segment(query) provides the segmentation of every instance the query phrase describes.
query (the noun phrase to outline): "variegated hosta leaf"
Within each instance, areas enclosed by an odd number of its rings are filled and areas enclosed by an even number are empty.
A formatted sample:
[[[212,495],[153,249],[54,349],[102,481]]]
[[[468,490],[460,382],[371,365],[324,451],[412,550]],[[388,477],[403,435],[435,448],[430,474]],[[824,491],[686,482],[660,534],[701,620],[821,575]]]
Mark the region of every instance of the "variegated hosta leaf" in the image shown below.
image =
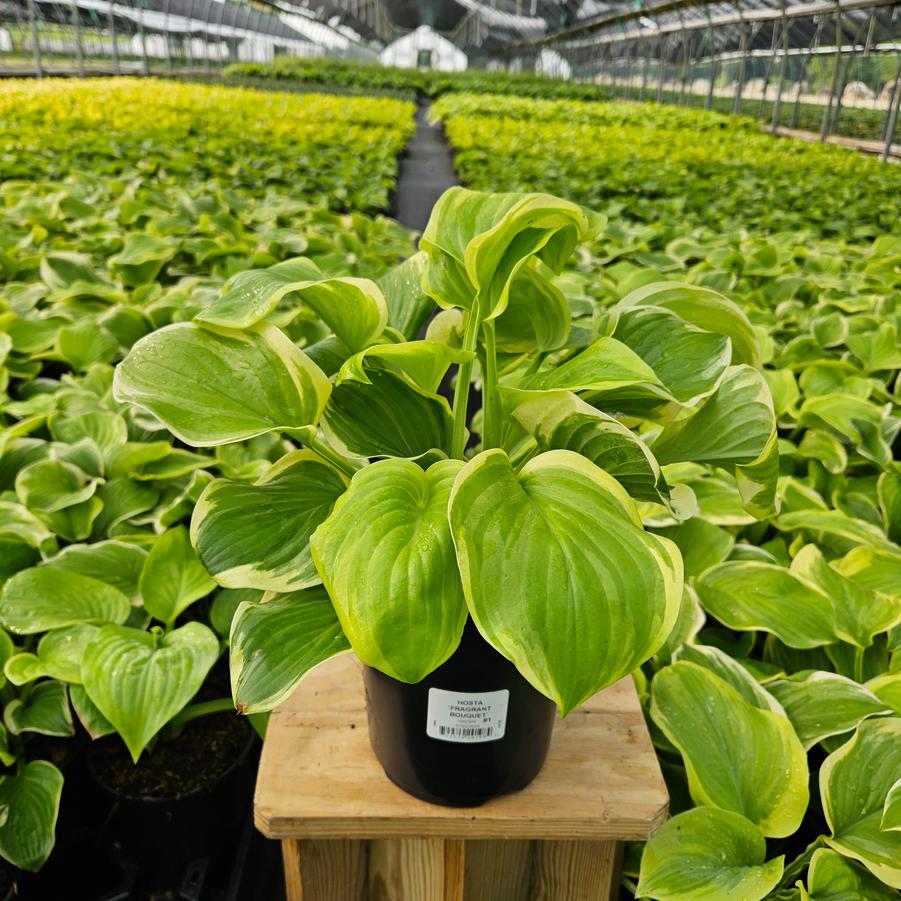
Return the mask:
[[[230,443],[274,431],[304,428],[317,422],[331,389],[325,374],[275,326],[259,325],[245,331],[215,330],[190,323],[178,323],[159,330],[140,340],[116,369],[113,390],[118,402],[132,403],[149,411],[180,439],[191,446],[212,446]]]
[[[881,882],[858,864],[831,850],[821,848],[813,852],[807,876],[807,889],[801,888],[801,901],[897,901],[898,893]]]
[[[269,316],[286,295],[295,294],[307,306],[312,309],[341,342],[353,352],[364,348],[383,332],[388,320],[388,309],[380,288],[368,279],[350,278],[325,278],[313,262],[304,258],[288,259],[267,269],[244,271],[233,277],[219,298],[209,307],[196,316],[195,320],[223,328],[236,329],[248,328]]]
[[[87,695],[122,738],[135,762],[154,735],[186,706],[198,691],[219,654],[219,642],[212,630],[198,622],[190,622],[176,630],[163,634],[115,625],[104,626],[86,649],[82,664],[83,685]]]
[[[684,320],[672,311],[657,307],[639,305],[620,313],[613,336],[637,353],[654,371],[673,396],[683,404],[691,405],[712,392],[731,361],[732,353],[730,340],[723,335],[701,329]]]
[[[512,280],[531,256],[536,256],[558,273],[579,242],[588,238],[602,226],[603,219],[570,202],[545,194],[490,194],[454,187],[447,190],[434,206],[420,243],[427,256],[423,282],[423,289],[443,307],[460,306],[468,310],[479,295],[479,318],[492,318],[501,314],[506,307]]]
[[[69,685],[69,696],[74,711],[84,729],[93,740],[107,735],[115,734],[116,730],[103,715],[88,696],[82,685]]]
[[[901,831],[883,829],[881,825],[886,799],[893,786],[901,776],[901,717],[868,719],[861,723],[852,739],[827,757],[820,770],[819,781],[825,816],[832,835],[826,839],[830,846],[843,855],[858,860],[882,882],[896,889],[901,888]]]
[[[568,449],[580,454],[614,477],[633,498],[660,503],[669,503],[669,490],[655,458],[646,445],[629,429],[613,418],[592,407],[570,392],[557,391],[537,395],[518,405],[513,411],[514,417],[536,440],[541,451]]]
[[[22,685],[43,677],[48,677],[70,683],[81,684],[81,663],[85,648],[98,632],[98,626],[81,623],[76,625],[53,630],[43,635],[38,643],[35,653],[25,652],[16,654],[8,658],[4,665],[4,674],[14,685]]]
[[[114,540],[85,544],[69,545],[46,563],[49,566],[97,579],[118,589],[132,601],[137,601],[140,597],[139,586],[140,575],[147,557],[147,550],[136,545]]]
[[[192,546],[188,531],[184,526],[176,526],[157,538],[145,562],[140,581],[140,588],[145,609],[151,616],[170,627],[181,613],[195,601],[208,595],[215,587],[215,582],[211,579],[198,558]]]
[[[661,465],[685,461],[721,466],[735,472],[745,508],[758,518],[764,518],[774,512],[778,459],[775,417],[769,388],[759,372],[748,365],[730,367],[714,392],[693,415],[667,426],[654,442],[651,448]]]
[[[757,338],[751,323],[740,307],[722,295],[708,288],[676,282],[655,282],[643,286],[630,293],[620,301],[614,309],[614,313],[620,314],[642,306],[653,306],[672,311],[684,320],[706,331],[720,334],[729,338],[732,346],[732,364],[748,364],[756,368],[760,367],[760,354]]]
[[[650,840],[643,850],[637,896],[665,901],[761,901],[778,884],[783,872],[783,856],[766,862],[766,841],[758,827],[741,815],[709,806],[701,806],[680,814],[669,821]]]
[[[711,568],[697,581],[696,586],[702,606],[725,625],[738,630],[761,630],[773,633],[789,647],[804,649],[827,645],[840,640],[835,630],[833,605],[830,599],[811,584],[798,578],[783,566],[753,561],[730,561]]]
[[[406,380],[413,386],[431,394],[435,393],[451,364],[457,364],[473,358],[475,354],[435,341],[426,340],[391,344],[374,345],[354,355],[343,364],[336,380],[336,384],[353,381],[371,385],[371,379],[366,370],[384,369]]]
[[[572,315],[566,298],[560,290],[531,266],[524,266],[514,279],[510,290],[506,309],[496,320],[496,345],[498,350],[511,353],[527,353],[535,351],[546,351],[562,347],[569,336]]]
[[[682,561],[673,543],[644,531],[633,503],[618,482],[580,455],[564,449],[537,455],[517,474],[503,450],[489,450],[470,461],[456,479],[450,502],[450,520],[467,603],[479,630],[498,651],[511,659],[526,679],[568,713],[594,693],[635,669],[659,648],[671,630],[679,610],[682,590]]]
[[[7,628],[19,634],[35,634],[80,623],[124,623],[132,608],[127,597],[112,586],[93,578],[51,566],[39,566],[18,573],[5,583],[0,601],[0,621]]]
[[[897,583],[895,592],[891,595],[875,591],[843,575],[827,561],[816,545],[811,544],[799,549],[790,566],[792,574],[814,585],[831,600],[834,612],[835,634],[842,640],[862,648],[871,645],[875,635],[886,631],[901,621],[901,584]]]
[[[852,731],[864,718],[891,714],[893,709],[865,687],[843,676],[827,672],[798,673],[787,679],[779,679],[768,683],[767,688],[779,700],[806,750],[826,737]]]
[[[18,735],[24,732],[30,732],[53,736],[70,736],[74,734],[74,730],[67,695],[66,686],[54,680],[43,680],[24,690],[21,696],[7,702],[3,712],[3,721],[10,734]]]
[[[890,789],[886,798],[883,809],[883,813],[880,825],[881,830],[896,831],[901,832],[901,776]]]
[[[55,840],[55,829],[64,777],[52,763],[42,760],[28,762],[17,772],[0,777],[0,808],[6,815],[0,819],[0,854],[15,866],[25,870],[36,871],[45,863],[53,848]]]
[[[253,588],[287,593],[316,584],[320,581],[309,550],[310,536],[331,511],[335,501],[347,488],[347,478],[311,451],[295,451],[282,458],[254,483],[218,479],[206,487],[195,508],[191,524],[191,539],[203,564],[218,584],[231,588]]]
[[[334,387],[323,414],[322,427],[329,441],[353,457],[379,457],[418,458],[433,449],[449,451],[453,424],[450,407],[445,398],[421,388],[408,379],[382,368],[366,370],[367,382],[349,378]]]
[[[384,460],[362,469],[353,478],[348,489],[310,539],[313,559],[332,600],[344,632],[360,660],[403,682],[416,683],[447,659],[459,644],[467,614],[447,517],[450,489],[463,463],[455,460],[441,460],[425,470],[407,460]]]
[[[776,837],[789,836],[799,827],[809,801],[807,757],[787,718],[781,713],[751,704],[731,685],[708,669],[688,661],[679,661],[660,671],[652,682],[651,714],[654,721],[682,755],[686,768],[691,796],[697,804],[707,804],[740,814],[755,823],[766,836]]]
[[[18,496],[23,505],[31,511],[37,513],[50,514],[81,503],[88,500],[94,495],[97,485],[96,481],[88,479],[84,472],[75,465],[57,460],[40,460],[25,467],[16,475],[15,488]]]
[[[261,603],[242,602],[235,613],[230,634],[230,667],[233,699],[239,711],[250,714],[270,711],[289,696],[307,673],[325,660],[350,649],[329,596],[322,586],[286,594],[269,596]]]
[[[422,281],[426,260],[426,252],[420,251],[391,269],[377,280],[386,302],[388,310],[388,324],[398,330],[409,342],[418,337],[421,328],[436,310],[435,303],[422,289]]]

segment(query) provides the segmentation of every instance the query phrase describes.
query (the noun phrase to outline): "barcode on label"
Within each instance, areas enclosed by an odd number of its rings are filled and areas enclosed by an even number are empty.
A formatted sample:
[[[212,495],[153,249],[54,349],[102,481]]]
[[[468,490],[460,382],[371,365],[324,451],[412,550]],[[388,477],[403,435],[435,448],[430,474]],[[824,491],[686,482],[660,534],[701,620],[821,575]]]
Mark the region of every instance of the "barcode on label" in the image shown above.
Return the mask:
[[[442,741],[460,743],[474,743],[496,741],[505,737],[509,690],[504,689],[480,692],[459,692],[436,688],[429,688],[426,732],[429,737]]]
[[[439,725],[438,730],[439,735],[443,737],[482,738],[490,738],[494,733],[494,727],[476,728],[450,727]]]

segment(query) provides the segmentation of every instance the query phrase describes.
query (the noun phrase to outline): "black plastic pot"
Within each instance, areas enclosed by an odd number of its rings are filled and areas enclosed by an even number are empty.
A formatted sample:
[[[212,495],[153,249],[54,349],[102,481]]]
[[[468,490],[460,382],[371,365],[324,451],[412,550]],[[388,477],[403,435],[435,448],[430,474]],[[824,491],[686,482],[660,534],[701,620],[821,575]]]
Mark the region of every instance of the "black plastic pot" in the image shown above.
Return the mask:
[[[440,667],[418,684],[404,684],[370,667],[363,667],[372,748],[389,779],[408,793],[423,800],[449,806],[477,806],[499,795],[523,789],[537,776],[546,759],[556,714],[556,705],[533,688],[507,659],[494,650],[482,637],[470,619],[467,623],[459,649]]]
[[[249,806],[259,742],[256,735],[248,724],[246,740],[241,750],[211,788],[191,790],[178,796],[133,796],[106,781],[88,754],[88,768],[96,784],[113,802],[107,828],[123,851],[137,864],[143,882],[154,888],[170,888],[179,883],[190,866],[217,856],[223,847],[231,845],[237,838]]]

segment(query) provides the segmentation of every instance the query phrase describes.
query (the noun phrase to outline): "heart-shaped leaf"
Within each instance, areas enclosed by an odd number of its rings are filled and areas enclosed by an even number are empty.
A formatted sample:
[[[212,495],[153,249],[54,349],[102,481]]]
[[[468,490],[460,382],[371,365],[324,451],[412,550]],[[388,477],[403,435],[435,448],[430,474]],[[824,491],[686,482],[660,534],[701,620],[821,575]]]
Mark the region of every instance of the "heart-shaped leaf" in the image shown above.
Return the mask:
[[[289,696],[307,673],[320,663],[350,649],[331,601],[324,588],[317,587],[268,598],[262,603],[242,603],[235,612],[230,634],[230,666],[233,697],[238,710],[250,714],[270,711]]]
[[[337,611],[342,628],[357,656],[364,662],[403,682],[416,683],[446,660],[458,646],[467,616],[447,516],[448,497],[462,462],[451,460],[438,461],[426,470],[407,460],[384,460],[366,467],[354,476],[348,489],[310,539],[313,559]]]
[[[740,814],[755,823],[765,835],[775,837],[789,836],[798,828],[809,802],[807,755],[784,714],[753,705],[730,684],[706,668],[686,660],[671,664],[656,675],[652,683],[651,717],[682,755],[692,798],[697,804],[707,804]]]
[[[28,762],[17,773],[0,777],[0,808],[7,813],[0,824],[0,854],[15,866],[25,870],[36,871],[47,861],[55,842],[55,829],[64,777],[53,764],[42,760]]]
[[[898,896],[897,892],[883,884],[866,870],[854,862],[831,850],[822,848],[814,851],[810,861],[807,877],[807,889],[801,889],[801,901],[897,901]]]
[[[467,603],[479,630],[498,651],[508,657],[537,689],[556,701],[565,715],[600,689],[626,675],[654,653],[668,636],[678,613],[682,591],[682,561],[673,543],[643,531],[634,503],[615,479],[576,453],[565,450],[550,451],[534,458],[517,474],[503,450],[490,450],[478,455],[460,471],[451,494],[449,516]]]
[[[159,330],[140,340],[116,369],[113,390],[117,401],[136,404],[152,413],[180,439],[193,446],[211,446],[235,442],[273,431],[301,428],[317,423],[331,387],[324,373],[277,328],[261,324],[246,331],[214,330],[187,323],[178,323]]]
[[[33,634],[81,623],[124,623],[132,609],[128,598],[117,589],[99,580],[60,568],[45,565],[22,571],[7,581],[0,597],[0,622],[12,631],[21,634]]]
[[[901,717],[864,720],[851,739],[827,757],[820,770],[819,781],[824,811],[831,833],[827,843],[841,854],[859,861],[882,882],[896,889],[901,889],[901,831],[882,829],[882,821],[886,798],[901,775]]]
[[[165,635],[116,625],[104,626],[85,650],[82,666],[83,685],[87,695],[123,739],[135,762],[154,735],[186,706],[198,691],[219,654],[219,642],[211,629],[197,622],[191,622]]]
[[[758,827],[741,815],[713,807],[701,806],[680,814],[669,821],[649,841],[642,854],[637,896],[667,901],[760,901],[778,884],[783,872],[783,856],[766,862],[766,841]]]
[[[222,479],[212,482],[203,492],[192,516],[191,537],[203,564],[218,584],[231,588],[253,588],[281,592],[287,592],[317,584],[319,580],[309,549],[310,536],[331,511],[334,504],[347,487],[347,479],[330,465],[310,451],[295,451],[283,457],[253,484]]]

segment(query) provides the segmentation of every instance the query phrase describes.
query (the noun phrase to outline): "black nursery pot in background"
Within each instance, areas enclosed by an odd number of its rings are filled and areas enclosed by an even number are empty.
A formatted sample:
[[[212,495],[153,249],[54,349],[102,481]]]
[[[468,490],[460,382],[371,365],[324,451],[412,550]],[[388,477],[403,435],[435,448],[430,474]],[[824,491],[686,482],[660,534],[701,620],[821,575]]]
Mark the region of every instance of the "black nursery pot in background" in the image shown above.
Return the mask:
[[[513,666],[481,637],[472,621],[468,619],[459,649],[440,667],[416,685],[402,683],[370,667],[363,667],[371,747],[389,778],[402,789],[423,800],[449,806],[477,806],[501,794],[523,789],[537,776],[546,759],[556,714],[556,705],[532,687]]]

